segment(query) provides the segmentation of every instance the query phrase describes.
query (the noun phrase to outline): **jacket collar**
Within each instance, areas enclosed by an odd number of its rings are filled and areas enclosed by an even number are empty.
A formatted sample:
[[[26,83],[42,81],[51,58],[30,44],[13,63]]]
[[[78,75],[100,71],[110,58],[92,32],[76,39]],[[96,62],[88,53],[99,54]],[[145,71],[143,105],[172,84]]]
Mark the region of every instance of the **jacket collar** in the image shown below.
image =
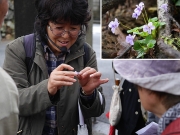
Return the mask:
[[[40,41],[37,39],[36,40],[36,50],[35,54],[34,61],[41,69],[42,70],[44,75],[45,75],[46,78],[48,78],[48,70],[46,64],[44,53],[44,50],[42,46]]]
[[[166,128],[169,124],[178,118],[180,118],[180,103],[177,104],[170,108],[164,113],[160,119],[158,125],[159,123],[158,134],[159,135],[166,129]]]
[[[73,60],[83,55],[84,55],[84,50],[83,46],[85,41],[85,35],[81,35],[77,40],[71,47],[70,49],[70,53],[68,53],[67,57],[66,55],[65,63],[69,63],[68,62]],[[37,37],[36,42],[36,50],[35,54],[34,61],[41,69],[46,77],[48,77],[48,75],[46,63],[44,56],[44,50],[41,43]]]
[[[83,46],[85,42],[85,36],[83,35],[81,36],[77,39],[77,40],[70,48],[70,53],[66,56],[65,63],[68,63],[69,61],[73,61],[72,60],[77,58],[83,55],[84,55],[84,50]]]

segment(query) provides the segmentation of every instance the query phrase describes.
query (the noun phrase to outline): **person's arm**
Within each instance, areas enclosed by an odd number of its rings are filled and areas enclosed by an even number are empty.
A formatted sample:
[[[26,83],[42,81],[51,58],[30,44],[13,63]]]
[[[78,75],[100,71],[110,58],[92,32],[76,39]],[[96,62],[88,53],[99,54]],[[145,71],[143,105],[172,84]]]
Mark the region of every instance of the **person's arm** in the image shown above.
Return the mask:
[[[0,119],[0,134],[3,135],[15,135],[18,129],[18,123],[19,119],[18,117],[19,111],[18,107],[19,103],[19,96],[17,88],[14,82],[10,76],[1,68],[0,69],[0,89],[0,106],[1,110]]]
[[[83,104],[84,105],[87,107],[91,107],[95,99],[96,95],[96,91],[94,89],[94,92],[92,94],[88,95],[81,89],[83,88],[80,88],[80,97]]]
[[[104,96],[102,92],[102,87],[98,87],[94,89],[94,93],[91,94],[96,94],[91,97],[93,99],[90,99],[86,101],[80,96],[80,104],[81,108],[84,118],[96,117],[100,116],[104,111],[105,109],[105,100]],[[87,64],[87,67],[89,67],[93,68],[97,70],[97,64],[96,55],[94,51],[94,50],[91,49],[90,52],[90,57],[91,55],[90,59]],[[88,103],[91,102],[90,104]],[[88,106],[86,105],[89,104]]]
[[[39,83],[32,86],[31,87],[28,81],[25,60],[25,54],[23,45],[22,40],[22,38],[19,38],[7,45],[5,53],[5,58],[3,66],[4,70],[12,77],[15,82],[17,87],[18,87],[19,93],[19,101],[20,99],[19,109],[20,113],[18,114],[21,116],[28,116],[33,114],[38,113],[44,110],[48,107],[52,105],[52,104],[49,97],[47,87],[47,79],[42,81]]]

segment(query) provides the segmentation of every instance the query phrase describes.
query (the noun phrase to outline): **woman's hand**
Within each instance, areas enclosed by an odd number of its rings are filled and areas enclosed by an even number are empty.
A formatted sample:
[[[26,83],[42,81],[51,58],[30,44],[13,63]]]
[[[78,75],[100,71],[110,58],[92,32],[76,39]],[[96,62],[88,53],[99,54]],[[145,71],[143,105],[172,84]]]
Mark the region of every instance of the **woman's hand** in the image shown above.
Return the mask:
[[[92,94],[95,88],[96,88],[100,85],[108,82],[109,80],[108,78],[104,79],[100,79],[101,75],[101,73],[96,71],[94,68],[87,67],[85,68],[79,72],[77,77],[82,88],[84,92],[88,95]]]
[[[78,76],[76,75],[78,74],[73,71],[74,69],[74,68],[66,64],[62,64],[60,65],[55,69],[51,72],[48,82],[48,91],[50,95],[55,95],[57,91],[58,90],[63,86],[67,86],[72,85],[75,81],[76,83],[76,79],[74,79],[74,76]],[[69,70],[67,71],[64,70]]]

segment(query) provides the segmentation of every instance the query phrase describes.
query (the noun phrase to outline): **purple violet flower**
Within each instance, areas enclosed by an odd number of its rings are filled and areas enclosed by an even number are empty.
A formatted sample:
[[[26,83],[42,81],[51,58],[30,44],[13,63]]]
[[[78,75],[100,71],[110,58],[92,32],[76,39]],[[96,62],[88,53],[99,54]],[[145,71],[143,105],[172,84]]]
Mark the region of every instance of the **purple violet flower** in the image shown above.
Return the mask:
[[[140,6],[136,5],[138,7],[134,10],[134,14],[135,13],[139,16],[140,15],[142,11]]]
[[[126,42],[130,44],[130,45],[134,45],[134,41],[133,41],[135,37],[135,35],[132,35],[128,34],[130,35],[126,36]]]
[[[155,26],[151,23],[153,22],[149,22],[148,24],[143,26],[143,31],[145,32],[149,32],[147,33],[151,34],[151,30],[154,30],[155,28]]]
[[[163,4],[159,7],[162,9],[166,12],[167,12],[168,8],[168,7],[167,3]]]
[[[133,14],[132,13],[132,18],[136,18],[136,20],[141,13],[144,7],[144,3],[142,2],[140,2],[138,6],[137,4],[136,7]]]
[[[132,18],[136,18],[137,19],[139,15],[137,13],[133,13],[132,16]]]
[[[119,23],[117,18],[115,18],[115,20],[110,22],[108,26],[110,27],[108,28],[111,28],[112,33],[115,33],[115,29],[119,26]]]
[[[140,2],[139,5],[141,7],[141,11],[144,7],[144,3],[142,2]]]

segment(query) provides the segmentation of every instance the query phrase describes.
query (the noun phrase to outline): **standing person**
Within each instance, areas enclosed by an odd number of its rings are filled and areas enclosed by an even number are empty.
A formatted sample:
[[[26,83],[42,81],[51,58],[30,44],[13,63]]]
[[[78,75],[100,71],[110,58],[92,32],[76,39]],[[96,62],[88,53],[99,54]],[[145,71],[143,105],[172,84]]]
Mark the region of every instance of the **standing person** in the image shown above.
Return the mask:
[[[180,79],[180,61],[178,60],[150,60],[124,61],[116,60],[113,62],[115,70],[123,77],[129,81],[137,85],[139,94],[141,101],[142,104],[145,109],[151,112],[160,118],[158,124],[159,124],[158,131],[158,135],[170,135],[168,134],[179,135],[180,133],[180,127],[179,129],[180,121],[180,93],[179,89],[180,85],[179,81]]]
[[[3,67],[13,78],[19,90],[20,96],[20,119],[19,130],[22,130],[22,135],[77,135],[77,126],[79,122],[80,115],[80,111],[78,111],[78,104],[81,109],[83,117],[88,127],[90,126],[89,118],[99,116],[104,112],[105,106],[105,100],[103,94],[98,92],[99,85],[108,82],[108,79],[101,79],[101,73],[97,71],[97,64],[95,52],[88,44],[88,52],[84,52],[85,36],[85,32],[88,22],[91,18],[88,8],[88,4],[87,0],[37,0],[35,3],[38,14],[35,23],[35,43],[36,47],[34,53],[34,58],[30,72],[27,72],[28,66],[25,61],[26,54],[23,46],[24,40],[23,42],[24,37],[20,37],[16,39],[7,46],[6,51],[5,59]],[[84,64],[84,53],[89,57],[88,61]],[[89,135],[93,133],[89,130]]]
[[[19,115],[18,104],[19,100],[17,87],[11,77],[0,67],[0,94],[0,109],[1,107],[0,114],[0,135],[14,135],[17,133],[18,125],[18,113]],[[1,27],[8,10],[8,0],[0,0],[0,27]]]
[[[141,107],[141,105],[138,92],[136,86],[132,83],[126,80],[122,79],[121,78],[122,84],[122,90],[120,94],[120,96],[122,107],[122,112],[121,117],[117,125],[116,124],[116,128],[118,131],[118,135],[136,135],[136,133],[134,133],[145,126],[145,112]]]

